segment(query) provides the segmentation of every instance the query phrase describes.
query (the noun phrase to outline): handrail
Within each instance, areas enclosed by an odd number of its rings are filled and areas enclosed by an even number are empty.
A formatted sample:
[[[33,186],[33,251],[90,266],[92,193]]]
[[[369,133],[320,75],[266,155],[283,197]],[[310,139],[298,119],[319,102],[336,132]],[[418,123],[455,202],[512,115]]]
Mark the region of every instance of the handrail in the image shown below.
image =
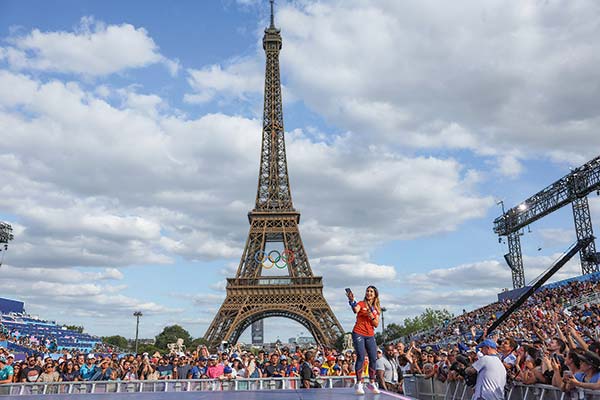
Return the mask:
[[[434,378],[426,378],[422,375],[404,375],[404,394],[420,399],[427,400],[471,400],[473,393],[473,388],[468,387],[461,381],[448,382],[444,383]],[[565,400],[570,399],[568,393],[562,392],[559,388],[549,385],[540,384],[532,385],[525,385],[519,382],[514,382],[505,394],[505,400],[550,400]],[[577,394],[579,399],[594,400],[600,400],[600,390],[576,389],[572,391]]]
[[[238,390],[236,391],[258,390],[295,389],[302,387],[301,378],[297,377],[285,378],[237,378],[229,380],[210,379],[164,380],[98,381],[55,382],[51,383],[17,383],[0,385],[0,398],[5,395],[15,396],[22,395],[66,394],[112,393],[149,392],[211,391]],[[355,376],[325,376],[319,377],[322,381],[322,387],[326,388],[345,387],[352,387],[355,382]]]

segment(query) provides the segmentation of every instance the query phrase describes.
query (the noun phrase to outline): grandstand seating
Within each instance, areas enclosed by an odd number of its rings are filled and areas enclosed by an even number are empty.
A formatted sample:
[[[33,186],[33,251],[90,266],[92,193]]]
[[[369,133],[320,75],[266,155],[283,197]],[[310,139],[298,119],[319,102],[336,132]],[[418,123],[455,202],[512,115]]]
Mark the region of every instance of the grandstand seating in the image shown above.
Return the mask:
[[[483,328],[489,320],[490,316],[500,317],[508,307],[510,303],[498,302],[492,303],[458,316],[442,325],[431,328],[425,331],[418,332],[411,335],[410,339],[421,341],[430,345],[438,345],[442,346],[452,343],[474,340],[479,337],[484,333]],[[581,283],[600,282],[600,272],[596,272],[546,284],[537,290],[535,294],[544,293],[552,293],[552,291],[565,287],[573,283]],[[600,303],[600,295],[596,292],[589,293],[585,292],[581,292],[578,296],[567,300],[564,306],[568,308],[586,303]],[[522,307],[524,309],[533,307],[537,301],[534,297],[530,297]],[[468,328],[474,325],[476,328],[474,336]],[[454,329],[458,327],[460,331],[459,335],[454,334]],[[532,338],[537,338],[535,333],[531,333]],[[520,341],[520,337],[515,337],[516,341]]]
[[[101,343],[101,339],[91,335],[70,330],[51,321],[44,320],[25,314],[11,312],[7,314],[0,313],[0,323],[4,331],[10,336],[18,338],[29,337],[30,341],[37,342],[41,344],[55,340],[58,351],[65,349],[77,349],[88,352],[95,348],[97,344]],[[8,340],[8,348],[15,352],[29,352],[28,348],[12,341]]]

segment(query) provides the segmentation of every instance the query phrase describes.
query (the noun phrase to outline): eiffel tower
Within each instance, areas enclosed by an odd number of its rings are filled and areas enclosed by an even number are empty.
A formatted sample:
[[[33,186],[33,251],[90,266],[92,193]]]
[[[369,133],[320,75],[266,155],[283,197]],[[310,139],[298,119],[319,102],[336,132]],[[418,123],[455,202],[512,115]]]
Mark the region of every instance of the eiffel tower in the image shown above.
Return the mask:
[[[274,26],[273,4],[271,0],[270,26],[264,30],[263,45],[266,55],[263,126],[258,185],[255,207],[248,215],[250,230],[235,278],[227,278],[226,298],[204,336],[212,348],[224,341],[235,344],[243,332],[253,323],[269,317],[284,317],[296,321],[305,327],[320,344],[333,345],[343,332],[343,328],[333,313],[323,295],[322,277],[314,276],[303,245],[298,227],[300,214],[293,206],[288,176],[284,134],[279,59],[282,42],[280,31]],[[263,275],[263,269],[282,272],[287,268],[287,275]]]

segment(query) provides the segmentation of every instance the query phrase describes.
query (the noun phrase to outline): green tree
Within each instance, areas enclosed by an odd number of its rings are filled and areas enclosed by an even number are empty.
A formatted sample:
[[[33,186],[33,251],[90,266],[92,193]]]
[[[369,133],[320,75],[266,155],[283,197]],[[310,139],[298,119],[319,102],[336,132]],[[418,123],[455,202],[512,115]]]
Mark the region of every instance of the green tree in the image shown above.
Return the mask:
[[[121,349],[127,349],[128,347],[128,340],[124,337],[119,335],[116,335],[112,336],[102,337],[103,342],[111,345],[119,347]]]
[[[384,336],[387,340],[393,340],[400,337],[404,335],[404,327],[395,323],[391,323],[386,326],[383,337]]]
[[[387,325],[385,330],[384,335],[376,336],[376,340],[383,341],[384,336],[386,341],[398,339],[420,331],[427,330],[445,323],[454,317],[452,313],[448,312],[446,309],[438,310],[427,308],[423,313],[412,318],[406,318],[402,324],[391,323]]]
[[[454,317],[453,314],[449,313],[446,309],[440,310],[435,310],[428,308],[421,314],[420,319],[424,330],[429,329],[441,325],[445,323]]]
[[[166,326],[161,333],[155,337],[155,345],[158,349],[165,350],[167,349],[167,344],[172,343],[176,343],[177,339],[180,338],[184,340],[184,345],[188,346],[192,343],[192,338],[188,331],[178,325]]]
[[[164,350],[159,349],[159,348],[152,344],[145,344],[139,343],[138,348],[138,352],[139,354],[143,354],[145,352],[149,354],[151,356],[157,351],[164,353]]]

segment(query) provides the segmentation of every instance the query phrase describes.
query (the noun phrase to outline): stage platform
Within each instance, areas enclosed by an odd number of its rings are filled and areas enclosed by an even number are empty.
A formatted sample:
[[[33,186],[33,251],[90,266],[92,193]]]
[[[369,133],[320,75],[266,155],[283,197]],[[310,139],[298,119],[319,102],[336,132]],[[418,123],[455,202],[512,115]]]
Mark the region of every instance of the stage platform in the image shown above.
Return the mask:
[[[344,400],[348,399],[357,400],[391,400],[395,399],[414,400],[414,398],[386,392],[375,394],[368,392],[364,395],[356,395],[353,388],[334,388],[330,389],[312,389],[245,391],[209,391],[187,392],[154,392],[132,393],[105,393],[83,394],[59,394],[8,396],[0,396],[0,399],[13,398],[23,400],[27,399],[62,400],[66,399],[71,400],[165,400],[181,399],[186,400],[285,400],[291,399],[296,400]]]

